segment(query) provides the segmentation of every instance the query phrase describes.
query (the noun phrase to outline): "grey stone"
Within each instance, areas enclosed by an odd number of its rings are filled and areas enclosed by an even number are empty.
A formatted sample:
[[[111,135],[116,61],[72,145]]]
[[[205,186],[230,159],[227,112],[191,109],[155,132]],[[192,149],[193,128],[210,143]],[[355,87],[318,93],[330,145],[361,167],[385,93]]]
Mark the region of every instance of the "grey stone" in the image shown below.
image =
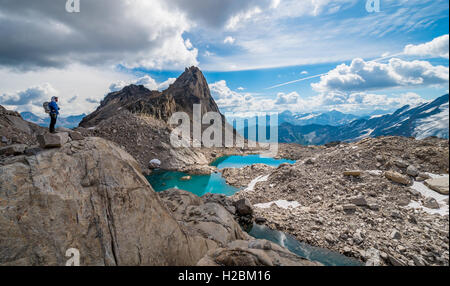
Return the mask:
[[[410,199],[406,197],[403,197],[398,200],[398,205],[401,206],[405,206],[410,205],[408,204],[412,201]]]
[[[436,200],[436,199],[428,197],[428,198],[425,199],[423,205],[428,208],[433,209],[439,209],[440,207],[439,203]]]
[[[344,211],[344,212],[349,213],[353,213],[355,212],[357,207],[355,206],[357,205],[351,204],[346,204],[342,206]]]
[[[408,167],[409,164],[405,161],[401,159],[396,159],[395,161],[394,159],[394,163],[397,167],[401,168],[405,168]]]
[[[444,178],[429,179],[425,181],[425,185],[429,187],[431,189],[439,193],[444,195],[448,195],[449,193],[449,178],[444,177]]]
[[[4,155],[8,156],[13,155],[19,155],[24,153],[27,146],[23,144],[15,144],[0,148],[0,155]]]
[[[47,134],[42,134],[37,136],[37,141],[38,139],[39,145],[43,148],[55,148],[60,147],[62,146],[61,137],[55,134],[45,133]]]
[[[69,133],[67,132],[58,132],[60,133],[55,133],[54,135],[60,138],[61,144],[62,145],[66,144],[67,143],[71,140],[69,136]]]
[[[84,139],[84,136],[79,132],[75,131],[71,131],[69,134],[71,139],[75,141],[79,141]]]
[[[267,222],[268,221],[264,218],[262,217],[258,217],[256,218],[255,219],[255,223],[258,224],[263,224]]]
[[[399,240],[402,237],[399,231],[395,230],[393,230],[390,235],[390,238]]]
[[[391,255],[388,255],[388,259],[392,266],[405,266],[405,264],[398,259]]]
[[[418,170],[415,166],[412,165],[408,166],[408,167],[406,171],[407,174],[413,177],[417,177],[419,175],[419,171]]]
[[[374,211],[378,211],[380,210],[380,206],[378,204],[374,203],[369,203],[371,204],[368,204],[369,209]]]
[[[235,202],[236,212],[236,213],[241,216],[252,215],[253,213],[253,209],[251,204],[249,200],[247,199],[241,199]]]
[[[357,206],[368,206],[368,204],[365,198],[361,196],[357,197],[351,199],[351,203]]]

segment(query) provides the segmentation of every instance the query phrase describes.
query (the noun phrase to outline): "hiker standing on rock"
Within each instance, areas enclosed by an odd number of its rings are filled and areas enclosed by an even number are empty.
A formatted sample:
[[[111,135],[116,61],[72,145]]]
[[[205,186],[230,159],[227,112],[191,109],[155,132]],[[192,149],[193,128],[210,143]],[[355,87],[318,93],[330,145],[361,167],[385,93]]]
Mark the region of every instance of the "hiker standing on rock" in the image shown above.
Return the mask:
[[[50,132],[51,133],[55,133],[55,127],[58,115],[59,115],[59,108],[57,103],[58,101],[58,97],[55,97],[55,96],[51,98],[51,101],[48,106],[50,110],[49,114],[51,119],[49,128]]]

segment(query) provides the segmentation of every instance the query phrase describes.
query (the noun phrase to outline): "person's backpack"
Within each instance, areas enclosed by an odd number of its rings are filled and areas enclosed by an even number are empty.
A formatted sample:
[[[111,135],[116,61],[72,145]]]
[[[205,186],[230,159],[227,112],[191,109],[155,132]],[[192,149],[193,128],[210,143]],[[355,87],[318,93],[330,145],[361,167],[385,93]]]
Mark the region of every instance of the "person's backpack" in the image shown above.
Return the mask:
[[[44,110],[46,111],[44,112],[49,114],[50,113],[49,102],[44,102],[43,105]]]

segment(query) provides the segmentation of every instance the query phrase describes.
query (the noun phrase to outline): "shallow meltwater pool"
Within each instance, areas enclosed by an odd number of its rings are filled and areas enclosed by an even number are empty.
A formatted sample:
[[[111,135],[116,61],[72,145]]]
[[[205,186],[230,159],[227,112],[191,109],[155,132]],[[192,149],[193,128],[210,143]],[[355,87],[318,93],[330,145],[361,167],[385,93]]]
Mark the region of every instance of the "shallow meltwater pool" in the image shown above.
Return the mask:
[[[182,177],[186,176],[186,173],[170,171],[157,170],[147,178],[150,183],[156,192],[160,192],[172,188],[176,188],[188,191],[198,196],[202,196],[208,193],[216,193],[223,194],[230,196],[237,192],[239,189],[227,184],[225,180],[221,175],[221,173],[216,173],[209,175],[191,175],[191,179],[187,181],[182,180]]]
[[[339,253],[325,249],[313,246],[300,242],[290,235],[280,231],[270,229],[268,227],[255,224],[248,234],[258,239],[266,239],[286,248],[294,254],[312,261],[316,261],[328,266],[363,266],[364,264],[356,259],[350,258]]]
[[[146,177],[156,192],[160,192],[172,188],[176,188],[191,192],[198,196],[202,196],[208,193],[215,193],[230,196],[241,190],[227,184],[220,172],[209,175],[192,175],[190,180],[181,179],[189,174],[181,172],[156,170],[151,175]],[[280,231],[272,230],[266,227],[255,224],[249,233],[252,236],[259,239],[265,239],[281,245],[299,256],[310,260],[317,261],[328,266],[361,266],[363,263],[335,252],[320,248],[314,247],[298,241],[293,237]],[[221,170],[225,168],[239,168],[260,163],[276,167],[284,163],[295,163],[295,161],[283,159],[278,159],[263,157],[259,155],[249,155],[245,156],[229,156],[219,158],[211,164]]]
[[[212,163],[211,166],[216,166],[220,170],[227,168],[239,168],[256,164],[265,164],[271,166],[277,167],[283,163],[287,163],[294,164],[296,161],[284,159],[276,159],[269,157],[263,157],[259,155],[248,155],[244,156],[228,156],[219,158]]]
[[[156,192],[163,191],[172,188],[176,188],[188,191],[200,196],[202,196],[207,193],[214,193],[223,194],[230,196],[240,190],[227,184],[221,173],[214,173],[210,175],[190,175],[191,179],[186,181],[181,179],[188,175],[185,173],[172,171],[156,170],[150,175],[146,177]],[[267,157],[263,157],[259,155],[249,155],[245,156],[228,156],[219,158],[210,165],[215,166],[220,170],[227,168],[239,168],[260,163],[276,167],[284,163],[295,163],[295,161],[283,159],[276,159]]]

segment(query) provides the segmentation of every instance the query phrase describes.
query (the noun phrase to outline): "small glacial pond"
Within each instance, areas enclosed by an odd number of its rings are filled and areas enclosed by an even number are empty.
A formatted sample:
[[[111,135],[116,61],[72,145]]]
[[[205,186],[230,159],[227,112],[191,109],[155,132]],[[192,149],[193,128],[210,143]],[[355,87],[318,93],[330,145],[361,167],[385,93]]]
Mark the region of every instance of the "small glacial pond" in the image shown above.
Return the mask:
[[[255,224],[248,234],[258,239],[266,239],[286,248],[293,253],[297,254],[299,256],[310,260],[319,262],[327,266],[363,266],[362,262],[352,258],[347,257],[336,252],[321,248],[316,247],[300,242],[290,235],[280,231],[273,230],[265,226]]]
[[[239,168],[256,164],[265,164],[271,166],[277,167],[284,163],[289,163],[294,164],[296,161],[284,159],[276,159],[269,157],[263,157],[259,155],[251,155],[241,156],[235,155],[237,156],[228,156],[219,158],[212,163],[211,166],[216,166],[220,170],[227,168]]]
[[[185,181],[180,179],[188,174],[172,171],[156,170],[149,176],[146,177],[156,192],[163,191],[172,188],[176,188],[188,191],[200,196],[202,196],[207,193],[216,193],[223,194],[230,196],[240,190],[227,184],[221,173],[216,173],[209,175],[191,175],[191,180]],[[221,170],[225,168],[239,168],[259,163],[262,163],[267,165],[276,167],[284,163],[295,163],[295,161],[283,159],[276,159],[267,157],[263,157],[259,155],[248,155],[246,156],[228,156],[219,158],[211,164]]]
[[[172,188],[176,188],[188,191],[198,196],[202,196],[207,193],[218,193],[230,196],[237,192],[239,189],[227,184],[225,180],[221,175],[221,173],[216,173],[209,175],[191,175],[192,180],[184,181],[180,179],[188,174],[185,173],[170,171],[155,170],[150,176],[146,177],[156,192],[160,192]]]

